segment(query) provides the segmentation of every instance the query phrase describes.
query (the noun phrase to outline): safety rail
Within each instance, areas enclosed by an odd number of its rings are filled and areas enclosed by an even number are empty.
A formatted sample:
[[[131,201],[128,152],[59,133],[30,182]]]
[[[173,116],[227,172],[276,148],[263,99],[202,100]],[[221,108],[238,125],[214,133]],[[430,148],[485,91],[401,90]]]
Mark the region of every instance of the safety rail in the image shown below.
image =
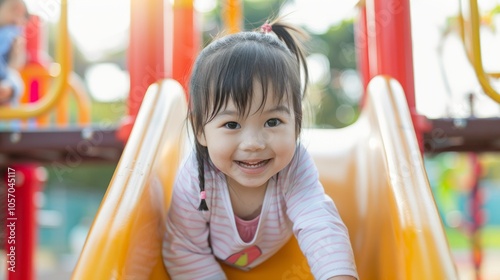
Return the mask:
[[[91,101],[83,83],[78,75],[70,71],[67,82],[63,90],[63,94],[59,100],[50,111],[35,118],[37,127],[46,127],[51,125],[49,112],[55,114],[53,126],[62,127],[68,126],[70,113],[70,96],[75,101],[78,112],[76,119],[77,125],[86,125],[90,124],[91,116]],[[25,83],[26,93],[22,98],[21,103],[26,104],[30,102],[36,102],[36,99],[45,95],[48,90],[48,85],[59,76],[60,70],[59,64],[53,63],[48,67],[43,66],[35,63],[36,64],[29,64],[21,71],[21,75]],[[33,86],[37,87],[36,91],[39,96],[31,96],[34,92]]]
[[[498,103],[500,103],[500,95],[492,86],[489,79],[492,78],[500,78],[500,73],[486,73],[483,65],[480,38],[480,18],[477,0],[469,0],[469,17],[468,21],[465,20],[464,13],[462,6],[462,0],[460,0],[459,14],[460,34],[468,58],[471,63],[472,64],[478,80],[484,92],[493,100]]]

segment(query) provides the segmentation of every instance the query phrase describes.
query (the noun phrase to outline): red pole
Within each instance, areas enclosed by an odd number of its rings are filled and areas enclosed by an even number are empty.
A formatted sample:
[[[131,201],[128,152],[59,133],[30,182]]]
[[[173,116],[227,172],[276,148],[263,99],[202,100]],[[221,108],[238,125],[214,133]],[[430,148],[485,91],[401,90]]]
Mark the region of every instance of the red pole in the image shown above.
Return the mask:
[[[15,165],[8,167],[4,178],[7,188],[6,201],[4,209],[6,214],[5,225],[6,231],[5,246],[7,258],[7,279],[12,280],[27,280],[34,279],[34,255],[36,244],[36,237],[37,229],[36,225],[34,197],[35,193],[41,189],[43,181],[38,171],[38,165],[34,164],[26,164],[22,165]]]
[[[410,10],[410,5],[409,0],[366,0],[366,25],[367,29],[366,36],[368,45],[369,75],[370,79],[378,75],[388,75],[399,81],[405,92],[412,119],[419,144],[422,145],[422,135],[421,126],[418,121],[419,117],[416,111],[413,64]]]
[[[130,90],[128,102],[128,114],[124,120],[118,133],[118,137],[125,142],[127,140],[140,107],[145,93],[149,85],[166,76],[164,64],[164,7],[163,0],[152,0],[148,1],[138,0],[131,0],[131,10],[130,39],[128,55],[128,68],[130,76]]]
[[[2,209],[5,214],[5,250],[7,258],[6,280],[29,280],[35,278],[34,258],[35,254],[37,230],[36,217],[36,208],[34,202],[34,197],[36,192],[41,190],[43,185],[44,179],[39,173],[39,165],[34,163],[32,164],[14,165],[7,167],[6,173],[3,176],[6,186],[6,200],[1,202],[6,204]],[[38,64],[42,65],[41,51],[42,49],[41,28],[39,17],[32,16],[25,29],[26,45],[28,63]],[[40,94],[31,90],[29,94]]]
[[[172,78],[176,80],[183,85],[187,96],[188,92],[188,82],[192,66],[199,50],[200,42],[200,36],[195,20],[195,13],[193,4],[193,0],[175,0],[172,6],[173,16],[172,27],[172,31],[173,37],[171,41],[172,49],[171,57],[167,58],[168,67],[171,67],[172,71]]]
[[[368,22],[369,32],[375,31],[376,54],[378,58],[375,67],[372,77],[375,75],[386,74],[391,76],[400,82],[407,96],[407,99],[410,109],[415,109],[414,82],[412,51],[412,43],[410,17],[410,7],[409,0],[374,0],[373,12],[375,17],[370,16]]]
[[[480,188],[482,168],[481,163],[477,154],[471,153],[470,158],[473,171],[472,182],[472,187],[469,193],[468,201],[469,205],[469,210],[471,218],[471,222],[468,229],[471,246],[472,259],[475,275],[475,279],[479,280],[482,279],[481,274],[481,268],[483,260],[483,250],[481,242],[481,230],[484,225],[485,217],[483,207],[484,203],[483,190]]]
[[[31,16],[26,26],[25,31],[25,35],[27,39],[26,42],[27,58],[27,62],[41,61],[40,54],[42,43],[41,39],[40,24],[40,20],[38,16]]]

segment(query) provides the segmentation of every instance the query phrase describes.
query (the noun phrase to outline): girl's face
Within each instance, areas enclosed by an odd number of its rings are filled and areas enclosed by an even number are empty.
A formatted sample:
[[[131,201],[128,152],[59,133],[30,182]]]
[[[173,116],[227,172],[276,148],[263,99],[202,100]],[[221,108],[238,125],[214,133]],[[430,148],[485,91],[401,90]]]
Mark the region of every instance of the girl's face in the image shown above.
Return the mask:
[[[266,185],[268,180],[290,163],[295,152],[296,144],[296,136],[295,118],[292,105],[286,98],[280,104],[273,99],[272,88],[268,93],[264,108],[259,108],[263,98],[262,87],[258,84],[254,86],[254,95],[248,116],[241,117],[233,102],[229,101],[227,107],[222,109],[213,120],[206,124],[204,128],[204,133],[197,137],[200,144],[207,147],[210,158],[216,167],[226,175],[231,186],[238,187],[256,188]]]
[[[26,10],[25,6],[22,1],[18,0],[6,0],[0,7],[0,26],[9,25],[15,25],[22,26],[27,22],[26,15]]]

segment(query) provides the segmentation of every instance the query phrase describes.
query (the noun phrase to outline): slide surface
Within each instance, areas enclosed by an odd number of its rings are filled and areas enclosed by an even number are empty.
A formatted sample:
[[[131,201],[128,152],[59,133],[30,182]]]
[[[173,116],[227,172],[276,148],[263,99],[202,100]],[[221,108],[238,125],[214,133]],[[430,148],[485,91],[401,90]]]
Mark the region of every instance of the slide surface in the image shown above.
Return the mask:
[[[347,128],[333,130],[305,129],[300,139],[308,149],[317,164],[325,190],[334,200],[349,230],[359,274],[361,279],[458,279],[444,233],[430,189],[403,92],[399,84],[391,78],[380,76],[370,82],[368,101],[358,121]],[[172,185],[180,160],[188,148],[185,118],[186,106],[182,89],[176,82],[168,80],[151,86],[146,95],[130,138],[124,151],[92,227],[77,265],[73,273],[73,279],[169,279],[161,259],[161,241],[164,230],[165,215],[169,205]],[[274,256],[248,273],[222,265],[229,279],[312,279],[307,262],[303,256],[294,238]]]

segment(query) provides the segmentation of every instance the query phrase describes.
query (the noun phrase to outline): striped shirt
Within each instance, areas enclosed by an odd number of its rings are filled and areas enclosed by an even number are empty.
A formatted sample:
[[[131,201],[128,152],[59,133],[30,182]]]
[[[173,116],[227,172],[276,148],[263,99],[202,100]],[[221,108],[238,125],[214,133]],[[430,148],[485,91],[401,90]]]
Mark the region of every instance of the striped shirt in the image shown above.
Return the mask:
[[[168,213],[163,246],[163,256],[165,265],[172,279],[226,279],[217,259],[244,270],[249,270],[263,262],[279,250],[289,239],[294,234],[302,251],[306,257],[315,279],[327,279],[332,276],[343,275],[357,276],[352,250],[347,230],[331,198],[326,195],[318,177],[318,172],[312,159],[303,146],[299,144],[292,160],[283,170],[271,178],[268,184],[256,231],[251,240],[242,240],[238,231],[227,186],[225,175],[209,162],[205,166],[205,181],[206,201],[210,211],[198,211],[200,196],[196,156],[192,153],[182,165],[175,181],[171,205]]]

